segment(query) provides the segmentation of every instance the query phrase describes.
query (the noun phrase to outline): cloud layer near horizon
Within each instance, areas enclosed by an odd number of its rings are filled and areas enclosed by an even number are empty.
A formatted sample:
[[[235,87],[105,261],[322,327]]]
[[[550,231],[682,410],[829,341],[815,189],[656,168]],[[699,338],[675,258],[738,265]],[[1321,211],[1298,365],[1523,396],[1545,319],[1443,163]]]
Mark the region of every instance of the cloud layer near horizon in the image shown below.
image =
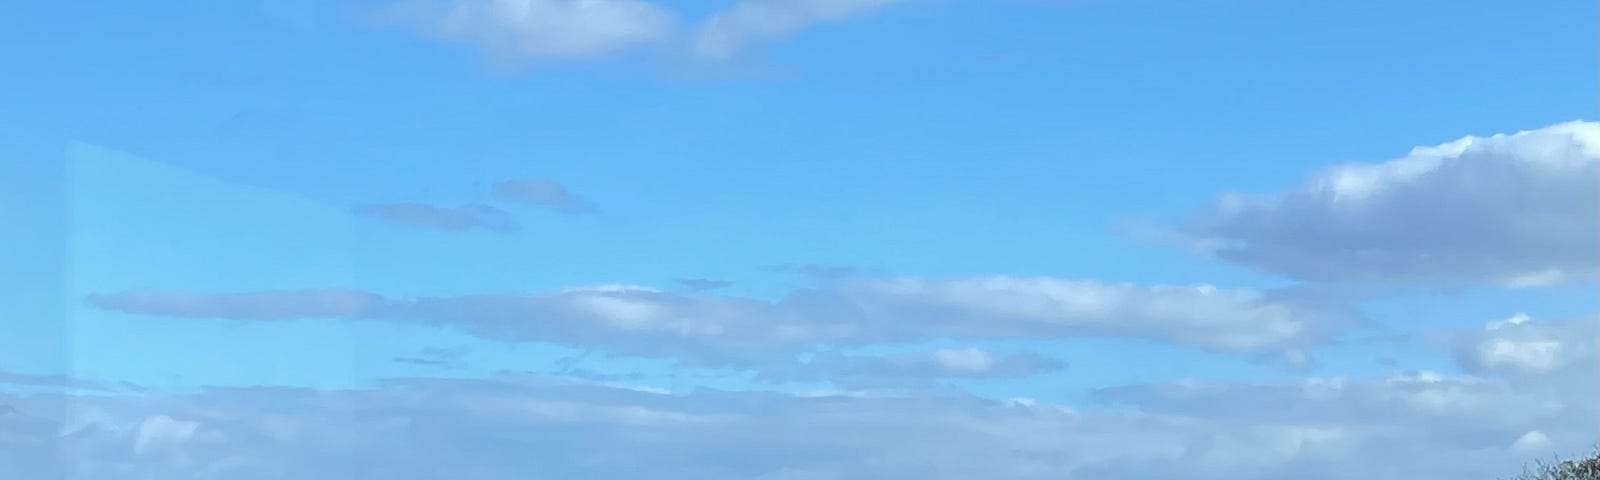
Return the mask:
[[[0,463],[48,477],[202,479],[467,478],[481,480],[538,476],[608,479],[950,479],[991,478],[999,480],[1168,479],[1177,470],[1187,479],[1442,480],[1511,474],[1529,457],[1587,449],[1595,420],[1593,384],[1556,382],[1596,373],[1591,349],[1582,369],[1521,386],[1494,373],[1476,377],[1405,371],[1383,379],[1314,377],[1292,382],[1187,381],[1103,388],[1094,396],[1106,405],[1078,408],[1030,399],[984,399],[953,392],[931,395],[820,395],[702,390],[677,393],[548,377],[516,376],[482,379],[393,379],[371,388],[328,390],[297,388],[215,388],[188,394],[62,396],[54,393],[0,393]],[[977,365],[958,351],[940,362],[961,369]]]

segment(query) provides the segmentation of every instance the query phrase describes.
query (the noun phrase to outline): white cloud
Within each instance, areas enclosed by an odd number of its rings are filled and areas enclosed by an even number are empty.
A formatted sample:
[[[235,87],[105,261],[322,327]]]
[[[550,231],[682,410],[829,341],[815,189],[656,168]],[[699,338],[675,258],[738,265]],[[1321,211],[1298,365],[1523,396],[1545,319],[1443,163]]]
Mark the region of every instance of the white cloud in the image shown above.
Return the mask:
[[[1512,376],[1548,379],[1552,376],[1567,375],[1582,378],[1592,372],[1596,374],[1596,365],[1600,361],[1600,330],[1594,318],[1582,318],[1564,322],[1541,322],[1519,313],[1507,319],[1488,322],[1483,331],[1458,338],[1455,348],[1458,361],[1466,368],[1475,371],[1493,371]]]
[[[1534,430],[1527,433],[1520,437],[1508,447],[1513,451],[1524,454],[1537,455],[1545,454],[1547,449],[1551,446],[1552,442],[1548,436],[1538,430]]]
[[[391,5],[385,12],[388,20],[419,29],[439,39],[474,44],[503,59],[514,60],[537,58],[573,58],[601,56],[664,40],[673,34],[676,21],[671,13],[649,2],[637,0],[412,0]]]
[[[1555,340],[1525,341],[1517,341],[1505,339],[1494,339],[1480,346],[1479,353],[1486,366],[1492,367],[1510,365],[1529,370],[1546,371],[1556,368],[1561,364],[1564,351],[1562,342]]]
[[[135,433],[132,447],[134,455],[144,455],[158,453],[166,449],[176,448],[187,442],[194,434],[200,423],[176,420],[164,415],[157,415],[147,419],[140,423]]]
[[[985,373],[991,370],[997,362],[996,356],[988,351],[972,348],[964,348],[962,349],[941,349],[933,352],[933,358],[940,367],[951,371],[971,373]]]
[[[533,377],[485,379],[396,379],[370,389],[219,388],[192,394],[63,396],[0,394],[0,404],[15,406],[17,414],[0,415],[0,464],[40,478],[307,479],[382,478],[396,480],[448,477],[475,480],[538,477],[608,479],[941,479],[1062,480],[1105,478],[1164,480],[1181,470],[1184,479],[1435,480],[1496,477],[1514,472],[1530,457],[1522,448],[1541,448],[1537,454],[1588,447],[1592,415],[1580,401],[1565,409],[1540,408],[1539,399],[1481,381],[1421,375],[1389,381],[1344,380],[1338,395],[1308,394],[1301,384],[1238,384],[1201,382],[1116,388],[1102,395],[1134,409],[1077,408],[1033,399],[998,401],[948,394],[927,396],[821,395],[708,391],[671,395]],[[1404,399],[1435,391],[1458,391],[1472,400],[1455,409],[1421,409]],[[173,455],[138,455],[140,438],[158,437]],[[56,435],[57,425],[71,421],[85,425],[66,435]],[[61,412],[97,412],[74,420]]]
[[[1298,189],[1266,196],[1228,195],[1172,232],[1181,241],[1202,252],[1242,265],[1306,280],[1393,283],[1489,282],[1513,286],[1531,286],[1593,278],[1600,263],[1600,212],[1600,122],[1568,122],[1530,131],[1486,137],[1469,137],[1432,147],[1418,147],[1405,156],[1382,163],[1345,165],[1326,170]]]

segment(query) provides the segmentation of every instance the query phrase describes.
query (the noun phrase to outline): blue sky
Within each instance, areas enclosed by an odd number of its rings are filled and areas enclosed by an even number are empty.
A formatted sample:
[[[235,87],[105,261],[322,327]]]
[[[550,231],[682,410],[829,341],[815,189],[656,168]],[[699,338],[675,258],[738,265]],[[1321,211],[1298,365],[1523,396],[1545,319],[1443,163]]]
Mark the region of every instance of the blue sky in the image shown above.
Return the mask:
[[[1204,464],[1196,478],[1273,478],[1312,471],[1330,478],[1450,478],[1447,468],[1515,468],[1522,459],[1591,446],[1593,379],[1597,210],[1594,177],[1600,164],[1592,3],[1383,1],[561,0],[270,1],[13,5],[0,47],[10,66],[0,118],[0,233],[6,240],[0,311],[0,404],[61,406],[54,431],[102,421],[102,441],[139,448],[28,468],[210,479],[225,464],[258,475],[305,471],[313,457],[284,445],[250,445],[268,419],[331,416],[283,395],[343,395],[396,405],[344,416],[438,414],[472,424],[508,414],[404,401],[396,384],[477,405],[555,401],[571,412],[657,408],[778,423],[747,403],[761,397],[808,419],[820,394],[892,432],[896,410],[959,420],[969,400],[1000,417],[1072,409],[1077,423],[1017,435],[1143,439],[1113,454],[1072,441],[1027,443],[1058,459],[993,471],[988,446],[956,442],[926,447],[971,460],[931,470],[821,462],[817,449],[888,458],[906,452],[861,440],[749,449],[697,439],[692,448],[610,453],[636,460],[619,470],[482,453],[433,459],[434,467],[476,479],[529,470],[606,477],[648,471],[698,478],[959,478],[962,471],[990,471],[999,478],[1098,478],[1119,462]],[[1348,405],[1303,398],[1278,404],[1284,412],[1329,410],[1326,418],[1234,410],[1282,391],[1308,392],[1331,383],[1346,386]],[[1392,441],[1414,446],[1396,472],[1325,467],[1395,454]],[[569,418],[577,444],[635,434]],[[454,427],[428,434],[468,442],[527,431]],[[114,386],[84,397],[50,397],[69,380]],[[1529,417],[1472,423],[1483,410],[1526,409]],[[225,458],[231,448],[270,452],[246,468]],[[1568,402],[1549,411],[1518,394],[1536,390]],[[358,463],[382,441],[359,438],[344,457]],[[1417,419],[1409,438],[1378,427],[1399,417]],[[1477,452],[1483,463],[1443,466],[1442,457]],[[735,468],[717,455],[764,459]],[[74,449],[67,439],[33,444]]]

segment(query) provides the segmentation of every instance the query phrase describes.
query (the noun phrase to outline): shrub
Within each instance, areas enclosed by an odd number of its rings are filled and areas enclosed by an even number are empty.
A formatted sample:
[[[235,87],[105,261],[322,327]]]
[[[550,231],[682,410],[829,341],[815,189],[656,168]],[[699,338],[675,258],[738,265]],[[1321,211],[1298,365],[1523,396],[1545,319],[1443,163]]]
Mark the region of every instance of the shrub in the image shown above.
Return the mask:
[[[1511,480],[1600,480],[1600,451],[1586,459],[1558,461],[1553,463],[1539,462],[1532,468]]]

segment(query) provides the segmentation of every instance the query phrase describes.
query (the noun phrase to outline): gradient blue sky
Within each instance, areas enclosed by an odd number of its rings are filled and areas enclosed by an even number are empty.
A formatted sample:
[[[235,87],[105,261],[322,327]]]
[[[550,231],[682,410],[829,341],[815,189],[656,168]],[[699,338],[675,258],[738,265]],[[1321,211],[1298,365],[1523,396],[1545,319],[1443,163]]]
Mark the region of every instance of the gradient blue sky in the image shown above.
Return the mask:
[[[1523,314],[1558,328],[1579,328],[1595,313],[1594,256],[1562,249],[1597,237],[1586,185],[1566,182],[1596,171],[1594,123],[1596,104],[1595,4],[1577,1],[863,0],[595,1],[623,13],[516,18],[487,0],[443,2],[151,2],[39,2],[7,6],[0,51],[8,66],[0,115],[0,233],[9,247],[0,256],[0,374],[128,384],[104,395],[201,402],[205,387],[300,388],[366,392],[396,377],[475,381],[512,371],[541,378],[622,379],[637,387],[692,391],[968,396],[989,403],[1022,396],[1086,411],[1138,385],[1276,385],[1339,377],[1377,384],[1418,372],[1517,386],[1526,377],[1495,377],[1470,344],[1489,322]],[[690,313],[719,299],[777,306],[764,322],[811,321],[782,299],[801,297],[836,309],[873,301],[899,323],[950,315],[951,329],[903,329],[804,344],[802,355],[852,353],[851,359],[897,359],[874,367],[750,362],[701,369],[681,363],[721,344],[691,342],[660,355],[635,331],[479,330],[438,317],[409,322],[334,313],[276,314],[296,301],[270,292],[349,288],[391,298],[539,295],[602,284],[658,288]],[[1392,194],[1350,213],[1336,200],[1294,194],[1340,165],[1385,163],[1452,140],[1535,130],[1535,134],[1478,141],[1431,177],[1396,177]],[[1034,293],[960,283],[964,279],[1041,279],[1157,289],[1150,297],[1092,315],[1088,333],[992,327],[1042,314]],[[1206,348],[1200,337],[1280,306],[1320,332],[1236,348]],[[1134,328],[1116,325],[1143,305],[1168,301],[1157,285],[1204,285],[1266,294],[1260,305],[1170,306]],[[1595,417],[1582,409],[1505,427],[1516,435],[1438,433],[1436,453],[1511,445],[1525,433]],[[370,213],[399,203],[465,219],[463,205],[484,204],[514,231],[420,225],[416,215]],[[1316,462],[1292,458],[1281,465],[1225,464],[1216,475],[1266,479]],[[532,203],[494,195],[496,186],[520,180],[559,189]],[[969,372],[927,353],[980,349],[997,363]],[[1550,449],[1582,447],[1596,439],[1540,431]],[[1254,195],[1250,214],[1218,206],[1232,192]],[[954,286],[883,295],[895,280]],[[1509,287],[1507,278],[1544,271],[1557,275],[1534,286]],[[825,478],[851,478],[865,471],[812,472],[798,459],[787,468]],[[1170,406],[1149,395],[1129,400],[1148,415]],[[1201,238],[1241,241],[1238,250],[1206,251]],[[453,31],[442,5],[472,13]],[[1545,170],[1544,158],[1578,163],[1580,170]],[[519,0],[499,5],[572,5],[569,0]],[[683,279],[714,280],[722,287],[696,292]],[[714,34],[721,25],[751,38],[736,43]],[[1561,351],[1593,356],[1593,341]],[[783,367],[812,373],[773,381]],[[1302,365],[1266,360],[1282,356],[1311,359]],[[996,370],[1013,358],[1018,374]]]

